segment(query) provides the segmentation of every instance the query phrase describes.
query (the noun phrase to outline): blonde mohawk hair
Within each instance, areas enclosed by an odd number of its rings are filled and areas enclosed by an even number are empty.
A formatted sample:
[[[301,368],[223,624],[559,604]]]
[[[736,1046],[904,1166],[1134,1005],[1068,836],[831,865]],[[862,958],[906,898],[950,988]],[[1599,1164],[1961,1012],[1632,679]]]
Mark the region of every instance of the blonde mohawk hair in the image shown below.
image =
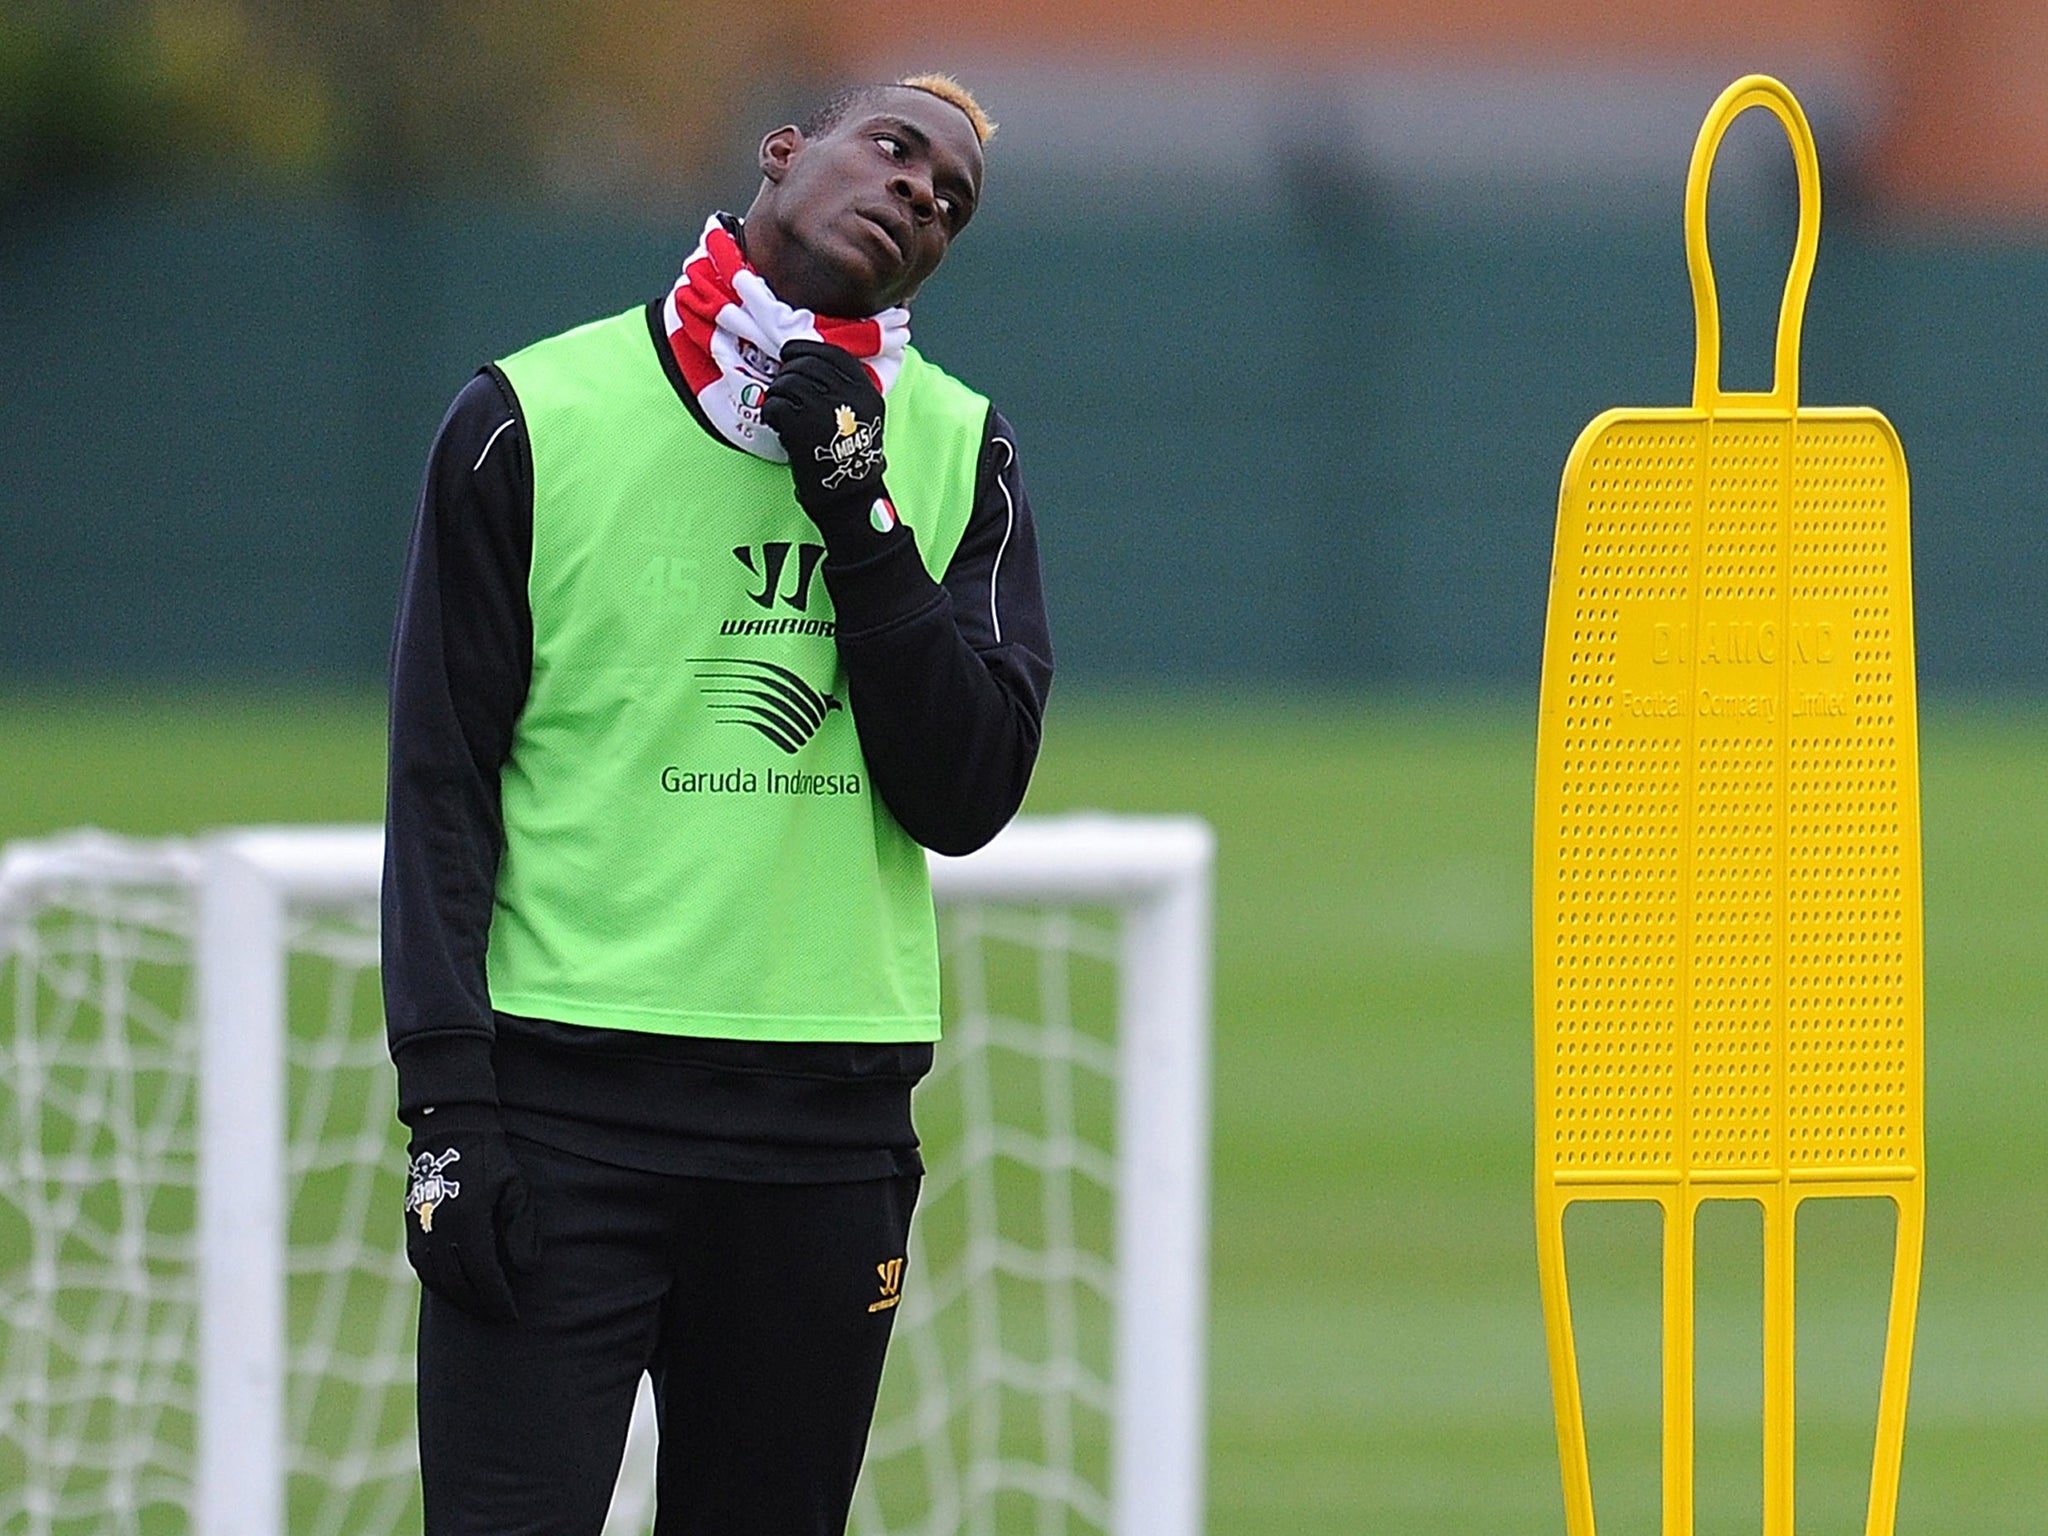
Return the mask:
[[[991,120],[970,90],[953,77],[945,73],[929,72],[908,76],[895,82],[899,86],[926,92],[956,107],[968,118],[980,144],[986,145],[996,132],[999,125]]]

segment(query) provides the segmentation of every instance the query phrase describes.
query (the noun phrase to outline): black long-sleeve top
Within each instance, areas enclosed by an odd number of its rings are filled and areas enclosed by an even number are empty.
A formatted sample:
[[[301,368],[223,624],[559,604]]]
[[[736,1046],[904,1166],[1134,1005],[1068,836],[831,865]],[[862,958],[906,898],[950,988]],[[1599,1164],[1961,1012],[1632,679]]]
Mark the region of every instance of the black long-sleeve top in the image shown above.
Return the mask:
[[[401,592],[393,649],[383,915],[383,989],[403,1119],[445,1102],[498,1102],[509,1129],[607,1161],[699,1175],[767,1180],[830,1180],[885,1176],[917,1167],[908,1095],[933,1058],[930,1044],[747,1042],[614,1031],[493,1013],[483,964],[504,837],[499,782],[531,678],[533,468],[517,397],[501,372],[487,367],[457,395],[430,453]],[[930,577],[908,527],[880,535],[863,522],[826,531],[824,565],[854,720],[873,789],[917,842],[943,853],[967,853],[990,839],[1020,806],[1035,758],[1053,665],[1032,520],[1009,424],[990,411],[968,527],[940,580]],[[713,434],[669,354],[656,305],[648,308],[649,340],[697,428]]]

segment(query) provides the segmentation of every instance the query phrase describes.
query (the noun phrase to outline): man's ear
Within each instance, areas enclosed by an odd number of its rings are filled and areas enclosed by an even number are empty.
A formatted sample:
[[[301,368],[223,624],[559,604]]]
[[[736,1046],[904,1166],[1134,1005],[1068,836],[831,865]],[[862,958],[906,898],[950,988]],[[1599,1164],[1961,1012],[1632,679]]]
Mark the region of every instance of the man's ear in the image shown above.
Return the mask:
[[[760,143],[759,162],[763,177],[770,182],[780,182],[789,164],[804,146],[805,140],[802,131],[794,125],[785,125],[768,133]]]

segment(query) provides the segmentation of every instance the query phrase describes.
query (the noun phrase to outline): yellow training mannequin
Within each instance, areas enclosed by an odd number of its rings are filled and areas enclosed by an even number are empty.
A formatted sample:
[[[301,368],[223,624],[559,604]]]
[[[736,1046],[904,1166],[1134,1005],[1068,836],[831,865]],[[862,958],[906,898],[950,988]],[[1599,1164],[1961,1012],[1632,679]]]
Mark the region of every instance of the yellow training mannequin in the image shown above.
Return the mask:
[[[1693,1532],[1693,1237],[1699,1205],[1710,1198],[1758,1201],[1764,1225],[1764,1536],[1793,1536],[1794,1238],[1798,1205],[1815,1197],[1888,1196],[1899,1216],[1867,1533],[1893,1531],[1924,1223],[1921,897],[1916,726],[1905,457],[1890,423],[1870,409],[1800,407],[1799,332],[1819,234],[1819,175],[1812,134],[1797,102],[1777,80],[1750,75],[1725,90],[1703,124],[1690,165],[1685,222],[1699,342],[1692,407],[1608,410],[1582,432],[1563,474],[1548,613],[1538,747],[1534,906],[1538,1245],[1569,1532],[1593,1536],[1594,1518],[1565,1268],[1564,1211],[1575,1200],[1653,1200],[1663,1210],[1663,1533]],[[1751,106],[1772,111],[1791,137],[1800,191],[1799,223],[1768,393],[1721,390],[1719,312],[1705,237],[1709,170],[1728,124]]]

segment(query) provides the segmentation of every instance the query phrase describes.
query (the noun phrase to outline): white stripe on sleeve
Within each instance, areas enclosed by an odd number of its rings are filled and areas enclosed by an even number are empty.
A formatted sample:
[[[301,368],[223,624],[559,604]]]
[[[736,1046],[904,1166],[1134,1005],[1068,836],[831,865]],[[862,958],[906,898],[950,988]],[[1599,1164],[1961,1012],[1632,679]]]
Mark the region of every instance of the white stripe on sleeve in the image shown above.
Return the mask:
[[[505,430],[514,424],[514,418],[509,418],[491,434],[478,458],[472,467],[472,473],[478,472],[495,443]]]
[[[1006,523],[1005,532],[992,565],[990,580],[990,611],[995,640],[999,645],[1002,641],[1002,632],[997,604],[997,589],[1001,563],[1014,527],[1015,506],[1013,500],[1003,479],[1003,473],[1014,463],[1015,451],[1008,439],[998,437],[997,441],[1006,451],[1005,462],[997,469],[997,485],[1002,492],[1006,507]]]

